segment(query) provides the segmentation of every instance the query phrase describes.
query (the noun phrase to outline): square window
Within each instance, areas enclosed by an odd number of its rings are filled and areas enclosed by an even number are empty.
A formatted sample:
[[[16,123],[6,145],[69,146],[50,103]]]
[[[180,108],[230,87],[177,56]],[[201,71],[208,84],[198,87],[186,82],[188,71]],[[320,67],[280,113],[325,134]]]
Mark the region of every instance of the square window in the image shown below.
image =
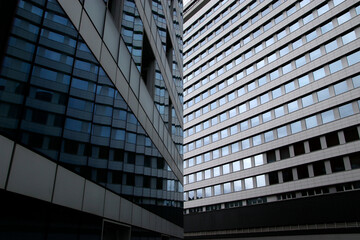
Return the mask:
[[[240,161],[237,161],[235,162],[232,163],[233,172],[240,171]]]
[[[287,136],[287,130],[286,126],[285,126],[278,128],[277,131],[278,138],[281,138]]]
[[[321,116],[323,124],[334,121],[335,119],[334,115],[334,111],[332,110],[331,110],[321,113]]]
[[[338,48],[337,41],[335,40],[325,45],[325,49],[327,53],[329,53],[334,50]]]
[[[337,84],[334,85],[335,96],[336,95],[338,95],[347,91],[348,91],[347,83],[348,82],[344,81],[342,82],[341,82]]]
[[[314,79],[315,81],[320,79],[324,77],[325,77],[326,73],[325,75],[325,69],[323,68],[321,68],[313,72]]]
[[[355,31],[351,31],[353,32],[348,32],[350,33],[346,34],[343,36],[342,37],[343,44],[345,45],[352,41],[356,39],[356,36]]]
[[[305,121],[307,129],[309,129],[317,126],[318,124],[317,125],[317,120],[316,116],[311,116],[313,117],[309,117],[305,119]]]
[[[340,118],[342,118],[353,115],[354,113],[352,106],[352,103],[351,103],[344,105],[340,107],[339,108]]]

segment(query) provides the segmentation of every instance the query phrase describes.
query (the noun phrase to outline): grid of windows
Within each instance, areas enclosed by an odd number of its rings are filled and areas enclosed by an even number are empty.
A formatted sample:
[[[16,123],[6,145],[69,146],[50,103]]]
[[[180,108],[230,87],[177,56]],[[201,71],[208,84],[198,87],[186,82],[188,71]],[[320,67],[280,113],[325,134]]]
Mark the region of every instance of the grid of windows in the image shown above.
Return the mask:
[[[315,1],[305,0],[303,1],[260,1],[248,2],[233,7],[228,16],[222,16],[230,4],[201,23],[191,25],[186,34],[186,42],[184,66],[184,118],[185,132],[184,151],[185,214],[195,206],[194,212],[216,210],[233,206],[243,206],[271,201],[282,200],[275,195],[268,198],[259,192],[273,189],[270,185],[291,183],[295,181],[326,175],[334,179],[336,174],[356,169],[356,160],[352,157],[354,164],[350,164],[352,153],[332,153],[333,157],[307,158],[301,155],[319,151],[331,152],[328,148],[335,147],[346,152],[346,145],[359,140],[359,130],[357,117],[360,112],[358,93],[360,77],[358,69],[360,59],[358,18],[360,5],[341,0]],[[249,194],[260,196],[249,199],[240,199],[234,202],[226,203],[227,198],[235,199]],[[356,124],[351,129],[356,133],[352,139],[346,127]],[[249,9],[253,2],[258,10]],[[208,23],[213,28],[204,28]],[[337,132],[330,132],[334,126]],[[208,205],[210,201],[215,205]]]

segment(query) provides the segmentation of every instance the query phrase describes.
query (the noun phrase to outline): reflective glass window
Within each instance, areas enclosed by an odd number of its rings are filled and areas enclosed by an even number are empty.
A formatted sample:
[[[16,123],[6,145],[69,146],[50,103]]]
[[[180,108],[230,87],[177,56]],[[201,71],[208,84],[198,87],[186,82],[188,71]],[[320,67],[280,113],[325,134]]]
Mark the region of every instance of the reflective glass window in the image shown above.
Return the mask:
[[[318,125],[316,116],[313,116],[309,117],[305,119],[306,127],[308,129],[315,127]]]

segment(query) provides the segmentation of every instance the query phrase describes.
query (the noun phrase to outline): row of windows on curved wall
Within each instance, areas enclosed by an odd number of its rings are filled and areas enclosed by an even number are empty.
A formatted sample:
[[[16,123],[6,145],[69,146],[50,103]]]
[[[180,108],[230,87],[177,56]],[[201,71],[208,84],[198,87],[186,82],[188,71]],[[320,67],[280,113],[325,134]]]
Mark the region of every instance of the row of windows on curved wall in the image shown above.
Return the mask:
[[[231,144],[220,147],[213,150],[188,159],[184,161],[184,168],[191,167],[197,164],[217,159],[221,157],[224,157],[234,153],[254,147],[282,138],[305,131],[312,128],[316,127],[344,118],[357,114],[359,114],[360,100],[351,102],[332,109],[327,110],[307,117],[296,121],[289,124],[284,125],[245,139],[240,140]],[[198,163],[193,160],[198,158]]]
[[[360,189],[360,181],[355,181],[351,182],[343,183],[328,186],[313,188],[306,189],[299,191],[288,192],[276,195],[276,196],[272,195],[268,196],[263,196],[255,198],[240,200],[230,202],[226,202],[221,204],[216,204],[198,207],[186,209],[184,210],[184,214],[188,214],[192,213],[210,211],[240,207],[248,206],[257,204],[261,204],[269,202],[299,198],[316,196],[320,195],[338,193],[336,192],[352,191]]]
[[[297,49],[307,43],[334,29],[334,26],[342,24],[350,20],[351,18],[351,10],[337,18],[331,20],[318,28],[294,40],[292,43],[288,44],[265,57],[256,63],[251,63],[251,65],[237,72],[233,77],[241,74],[240,79],[258,70],[291,52]],[[222,65],[223,66],[209,74],[202,79],[196,82],[184,90],[184,96],[190,93],[211,81],[215,80],[219,76],[230,70],[234,67],[238,65],[275,43],[275,38],[279,39],[279,34],[274,35],[270,38],[262,42],[253,48],[250,49],[242,54],[237,54],[235,58]],[[223,58],[228,56],[240,48],[240,43],[235,44],[233,50],[231,47],[211,60],[195,71],[197,75],[204,71],[209,67],[213,66],[217,61],[221,61]],[[311,58],[308,60],[303,57],[305,59],[299,59],[296,67],[306,64],[306,61],[311,61],[321,56],[321,52],[320,48],[315,50],[311,51]],[[204,94],[207,98],[206,91],[188,100],[184,105],[185,109],[192,106],[200,101]],[[326,53],[331,52],[342,45],[334,40],[332,43],[327,43]],[[355,29],[353,34],[342,36],[344,45],[350,42],[356,38]],[[282,38],[286,36],[286,29],[282,31],[281,30]],[[291,30],[289,26],[289,32],[297,30],[299,26],[295,29]],[[358,8],[358,14],[360,14],[360,5]],[[216,89],[216,86],[211,87]]]
[[[187,69],[198,62],[201,58],[205,58],[209,54],[222,45],[227,42],[233,37],[237,36],[240,32],[246,30],[249,26],[253,24],[266,15],[270,13],[270,6],[272,5],[273,7],[271,11],[278,7],[280,5],[279,0],[273,4],[270,4],[269,7],[258,13],[250,20],[236,28],[221,39],[220,39],[209,49],[208,53],[204,51],[198,55],[194,56],[187,62],[183,69]],[[234,51],[238,48],[240,48],[240,44],[245,45],[252,40],[251,38],[255,39],[268,30],[272,27],[284,20],[298,10],[296,8],[301,8],[311,2],[306,0],[299,4],[299,7],[295,4],[287,10],[279,14],[275,17],[266,22],[265,24],[257,28],[254,32],[247,34],[244,38],[239,40],[233,45]],[[206,42],[209,41],[236,22],[241,18],[237,15],[222,26],[220,26],[217,30],[210,34],[208,39],[205,38],[202,42],[195,46],[193,50],[191,48],[190,52],[196,51],[201,46],[205,45]],[[301,22],[304,25],[313,20],[313,12],[305,17],[303,21],[301,21],[302,18],[297,19],[297,22],[293,22],[289,27],[290,32],[297,30],[300,26]],[[328,5],[326,11],[322,11],[323,7],[319,8],[321,10],[315,12],[319,15],[324,14],[328,9]],[[185,76],[185,82],[190,81],[193,76],[189,75]],[[228,54],[232,52],[230,46],[223,52]],[[197,70],[204,71],[207,67],[206,64]],[[283,31],[278,32],[284,32],[280,35],[281,39],[285,33],[283,29]],[[240,15],[242,18],[243,12],[247,13],[247,11],[243,11]],[[195,70],[195,77],[199,72]],[[188,80],[187,76],[191,76]]]
[[[184,37],[186,37],[192,31],[200,24],[203,22],[219,9],[222,5],[226,3],[229,0],[223,0],[225,1],[221,1],[221,3],[216,4],[211,8],[204,14],[201,16],[199,16],[198,20],[195,20],[193,24],[191,24],[188,28],[183,30]],[[240,3],[244,2],[244,0],[239,0],[241,1]],[[235,5],[239,4],[236,1]]]
[[[136,196],[145,199],[159,199],[154,204],[166,204],[170,201],[171,206],[180,211],[182,198],[182,185],[170,168],[114,86],[78,34],[57,3],[48,1],[42,4],[20,1],[1,72],[0,85],[1,132],[13,139],[43,154],[85,177],[105,186],[115,192],[129,197]]]
[[[310,138],[305,142],[299,142],[289,145],[283,146],[279,149],[275,149],[239,160],[238,160],[214,167],[197,172],[184,176],[184,184],[188,184],[232,173],[275,162],[298,156],[320,150],[359,140],[359,131],[355,125],[338,131],[330,132],[322,136]],[[201,156],[197,156],[194,161],[201,163]]]
[[[359,152],[349,155],[339,156],[324,160],[313,162],[309,164],[298,165],[298,166],[268,173],[243,179],[239,179],[232,181],[189,191],[184,193],[184,201],[189,201],[199,199],[236,192],[277,184],[310,178],[320,176],[327,174],[327,175],[344,171],[348,171],[353,169],[357,169],[359,166],[357,165],[360,160],[359,156]]]
[[[284,20],[286,17],[291,15],[297,10],[296,3],[294,6],[273,18],[258,28],[253,32],[246,35],[244,38],[237,41],[231,46],[227,48],[224,52],[226,57],[233,52],[241,46],[243,46],[250,42],[251,40],[256,38],[268,30],[272,27]],[[185,62],[184,70],[188,69],[195,64],[201,59],[205,58],[209,54],[227,42],[240,33],[241,29],[244,30],[248,28],[251,24],[257,22],[261,16],[264,16],[269,13],[269,9],[265,9],[262,13],[258,13],[259,16],[256,16],[250,22],[250,20],[242,26],[229,33],[221,39],[216,42],[213,46],[208,48],[209,51],[205,50],[198,55],[194,56],[189,60],[187,59],[186,64]],[[330,1],[326,4],[323,5],[313,12],[302,18],[297,19],[297,21],[292,23],[289,27],[289,32],[291,33],[299,29],[301,24],[305,25],[314,20],[314,15],[319,16],[329,11],[332,6],[336,6],[344,0],[336,1]],[[200,73],[208,68],[207,64],[205,62],[200,68],[196,69],[191,73],[184,77],[184,83],[196,76]],[[280,39],[286,36],[286,28],[273,35]],[[212,39],[223,31],[221,25],[216,31],[211,34],[208,40]],[[205,39],[200,43],[193,48],[195,49],[190,49],[190,52],[196,51],[208,41]],[[211,61],[209,61],[209,66],[212,66],[213,61],[219,61],[220,57],[223,57],[218,55],[218,58],[215,58]],[[224,30],[230,26],[231,26],[230,21],[223,26]],[[235,16],[232,20],[232,23],[236,22],[239,18],[239,16]],[[261,47],[259,44],[257,47],[259,51],[261,51]],[[360,9],[358,8],[355,10],[359,11]],[[307,1],[306,5],[307,4],[311,1]],[[234,49],[230,50],[232,46]],[[300,8],[302,6],[300,2]]]
[[[222,113],[219,121],[223,121],[227,119],[227,112],[229,113],[229,117],[233,117],[254,108],[287,94],[300,87],[303,87],[311,82],[316,81],[341,70],[358,62],[359,51],[357,52],[348,54],[345,58],[332,62],[305,75],[300,77],[296,80],[288,82],[260,95],[242,103],[228,111]],[[267,75],[260,77],[260,78],[242,86],[236,90],[231,92],[195,111],[185,116],[183,121],[186,123],[223,105],[249,93],[267,83],[269,78],[272,81],[280,77],[280,69],[284,74],[284,71],[290,71],[293,69],[293,65],[298,66],[302,66],[307,62],[305,56],[303,56],[293,61]],[[184,136],[190,136],[195,133],[197,133],[213,125],[217,124],[217,116],[207,120],[195,126],[190,127],[184,131]],[[207,97],[209,93],[213,95],[216,91],[220,91],[234,83],[233,77],[224,81],[203,94]],[[314,51],[317,55],[316,59],[321,56],[320,47]],[[353,31],[344,36],[355,35]],[[308,59],[312,58],[311,52]],[[337,40],[333,40],[330,44]]]
[[[208,31],[217,23],[222,19],[226,17],[230,13],[234,11],[238,6],[244,2],[244,0],[235,1],[220,13],[212,19],[204,26],[198,31],[194,33],[190,36],[186,38],[184,45],[185,47],[194,41],[202,35],[207,31]],[[249,12],[262,2],[263,0],[253,1],[242,7],[240,11],[236,12],[232,18],[223,25],[229,26],[241,18],[242,18]],[[199,20],[192,24],[190,27],[195,28],[198,24],[202,22],[218,9],[219,9],[221,5],[225,5],[223,0],[221,3],[217,4],[210,10],[201,17],[200,16]],[[264,16],[270,12],[270,6],[273,5],[273,10],[281,4],[279,0],[274,4],[270,4],[265,8],[264,12],[260,17]],[[212,32],[203,38],[199,40],[201,46],[205,44],[206,42],[211,40]],[[184,55],[187,56],[191,54],[193,50],[189,49]],[[222,31],[220,25],[214,32]],[[189,31],[185,30],[184,35],[186,36]],[[207,41],[206,39],[210,37]]]
[[[185,69],[189,68],[199,60],[200,56],[203,58],[207,55],[206,50],[196,56],[192,56],[194,54],[203,46],[215,38],[215,36],[219,35],[226,29],[230,27],[234,27],[234,30],[230,31],[224,38],[225,42],[231,39],[232,35],[234,37],[242,31],[246,30],[250,26],[275,9],[281,5],[280,0],[279,0],[272,4],[269,4],[267,8],[260,12],[256,13],[252,19],[247,21],[246,15],[260,3],[255,1],[239,11],[235,13],[233,17],[206,35],[200,40],[198,40],[199,44],[193,44],[195,45],[184,53],[184,58],[186,58]],[[207,29],[203,28],[193,37],[196,38],[205,34]],[[214,19],[214,22],[210,22],[208,26],[212,27],[216,23],[222,19],[220,14],[218,17]],[[217,48],[221,46],[222,44],[218,46],[218,43],[223,41],[220,38],[213,46]],[[235,26],[239,19],[243,19],[243,22],[247,23],[242,23]],[[191,55],[191,59],[189,61],[188,57],[190,57]],[[190,38],[190,42],[194,41]],[[213,51],[209,51],[209,55],[210,53]],[[192,60],[195,60],[193,64]],[[190,78],[186,80],[191,80]],[[207,48],[210,50],[210,47]]]
[[[292,101],[281,106],[277,106],[277,107],[268,111],[244,120],[239,123],[223,129],[212,134],[196,140],[185,145],[184,146],[184,152],[188,152],[208,144],[249,129],[283,116],[283,115],[288,114],[309,106],[346,92],[359,87],[360,83],[360,76],[358,75],[346,80],[341,81],[327,86]],[[261,96],[259,101],[257,98],[250,101],[248,106],[246,102],[238,107],[235,107],[216,116],[185,131],[185,137],[198,133],[212,126],[216,126],[218,124],[245,112],[252,109],[251,103],[256,104],[259,102],[263,104],[269,101],[269,95],[274,97],[276,93],[278,98],[282,95],[281,91],[282,87],[281,86]],[[310,83],[309,79],[307,75],[296,80],[290,82],[284,85],[285,93],[288,93],[294,90],[298,87],[306,85]],[[339,63],[340,59],[334,63]],[[326,73],[320,69],[322,73],[320,74]]]

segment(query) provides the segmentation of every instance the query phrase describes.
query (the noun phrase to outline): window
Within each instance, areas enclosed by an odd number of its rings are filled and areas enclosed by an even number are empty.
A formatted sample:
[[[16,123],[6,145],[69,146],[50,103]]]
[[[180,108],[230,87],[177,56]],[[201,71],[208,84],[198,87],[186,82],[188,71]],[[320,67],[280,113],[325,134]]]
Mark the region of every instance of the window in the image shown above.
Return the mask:
[[[321,52],[320,48],[315,50],[311,52],[310,53],[310,60],[312,61],[320,57],[321,56]]]
[[[305,121],[307,129],[309,129],[317,126],[318,125],[317,122],[316,116],[311,116],[313,117],[309,117],[305,119]]]
[[[323,35],[324,34],[329,31],[333,29],[333,25],[332,22],[330,22],[326,24],[321,27],[321,31]]]
[[[262,143],[261,140],[261,135],[256,135],[258,136],[254,136],[253,139],[253,146],[256,146],[261,144]]]
[[[289,126],[291,126],[291,130],[292,134],[298,133],[298,132],[302,131],[301,122],[302,121],[298,121],[293,123]]]
[[[251,123],[252,127],[254,127],[260,124],[260,120],[259,116],[257,116],[251,119]]]
[[[285,92],[288,93],[294,90],[295,90],[295,85],[294,81],[291,82],[285,85]]]
[[[325,69],[323,68],[321,68],[313,72],[314,79],[315,81],[320,79],[324,77],[325,77],[326,73],[325,75]]]
[[[230,164],[227,164],[223,165],[223,174],[227,174],[230,173]]]
[[[250,147],[250,144],[249,139],[246,139],[241,141],[242,147],[243,151],[244,150]]]
[[[329,98],[330,96],[329,88],[327,88],[322,90],[321,90],[317,92],[318,102],[319,100],[319,102]]]
[[[256,179],[257,187],[262,187],[266,185],[265,179],[265,175],[258,175],[260,176],[256,176]]]
[[[303,107],[306,107],[312,105],[314,103],[312,95],[308,95],[308,96],[302,98],[302,103]]]
[[[279,77],[279,73],[278,70],[276,70],[270,73],[270,79],[271,81],[274,80]]]
[[[242,189],[242,185],[241,180],[236,180],[238,181],[234,181],[234,191],[241,191]]]
[[[232,153],[234,153],[239,151],[239,144],[237,143],[235,143],[231,145],[232,151]]]
[[[272,95],[273,99],[275,99],[281,96],[281,88],[280,87],[272,91]]]
[[[329,53],[334,50],[338,48],[337,41],[338,40],[335,40],[325,45],[325,49],[327,53]]]
[[[215,185],[214,188],[214,196],[222,194],[221,193],[221,186],[219,185]]]
[[[263,114],[262,115],[263,122],[266,122],[271,120],[271,112],[270,111]]]
[[[307,42],[309,42],[315,39],[317,36],[316,30],[306,35]]]
[[[334,85],[335,96],[336,95],[346,92],[347,91],[348,91],[347,83],[348,82],[344,81],[342,82],[341,82],[337,84]]]
[[[306,64],[306,59],[304,55],[303,57],[301,57],[297,59],[296,60],[295,62],[296,68],[300,68],[302,66]]]
[[[205,197],[211,197],[212,196],[211,187],[206,187],[205,190]]]
[[[267,93],[263,94],[265,95],[260,96],[260,103],[263,104],[269,101],[269,94]]]
[[[254,187],[253,184],[253,179],[251,178],[247,178],[244,180],[245,184],[245,189],[252,189]]]
[[[289,47],[287,46],[285,47],[284,48],[280,50],[280,55],[281,57],[289,53]]]
[[[248,128],[248,121],[244,121],[240,123],[240,130],[243,131],[247,130]]]
[[[294,50],[300,47],[301,45],[302,47],[302,39],[301,38],[297,40],[298,41],[293,42],[292,46],[293,44],[293,48]]]
[[[356,39],[356,36],[355,31],[353,31],[343,36],[342,37],[343,44],[345,45],[352,41]]]
[[[276,60],[276,53],[273,54],[268,57],[268,63],[270,63]]]
[[[278,138],[281,138],[287,136],[287,131],[286,126],[285,126],[278,128],[277,131]]]
[[[255,166],[259,166],[264,164],[263,154],[258,154],[260,155],[256,155],[254,158]]]
[[[356,52],[348,56],[347,55],[347,59],[349,66],[350,66],[359,62],[360,62],[360,51]]]
[[[339,61],[334,62],[330,64],[329,63],[330,73],[332,74],[342,69],[342,65],[341,60],[337,60]]]
[[[309,15],[303,18],[303,21],[304,25],[305,25],[314,19],[314,18],[312,13],[309,14]]]
[[[298,79],[299,87],[302,87],[308,84],[309,84],[310,80],[309,82],[309,78],[308,75],[306,75]]]
[[[334,113],[334,111],[332,110],[331,110],[321,113],[321,116],[323,124],[330,122],[335,120]]]
[[[344,14],[337,18],[338,24],[340,25],[346,22],[351,19],[351,17],[350,12],[348,12]]]
[[[340,107],[339,108],[340,118],[343,118],[354,114],[352,106],[352,103],[350,103],[345,105],[344,105]]]
[[[280,117],[284,115],[284,107],[282,106],[275,109],[275,116],[276,118]]]
[[[325,4],[325,5],[321,7],[317,10],[318,14],[318,16],[319,16],[325,13],[329,10],[329,8],[328,4]]]
[[[250,108],[250,109],[254,108],[258,105],[257,98],[250,100],[249,104]]]
[[[224,194],[230,193],[231,191],[231,187],[230,183],[224,183],[223,186],[224,190]]]
[[[270,132],[267,132],[264,134],[265,142],[268,142],[274,140],[274,138],[273,131],[268,131]]]

